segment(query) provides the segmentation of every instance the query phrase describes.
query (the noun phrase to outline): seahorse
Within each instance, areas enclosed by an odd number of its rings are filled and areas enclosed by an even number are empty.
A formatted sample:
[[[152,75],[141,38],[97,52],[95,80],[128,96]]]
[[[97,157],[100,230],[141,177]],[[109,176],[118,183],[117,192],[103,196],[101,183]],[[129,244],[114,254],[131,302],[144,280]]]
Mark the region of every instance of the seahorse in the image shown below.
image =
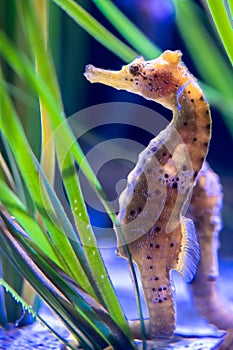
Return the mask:
[[[197,237],[200,248],[200,260],[196,275],[191,283],[191,287],[193,292],[195,304],[202,315],[212,324],[223,330],[227,330],[229,333],[222,345],[222,349],[231,349],[230,343],[233,349],[233,306],[220,292],[218,288],[218,279],[219,273],[218,262],[219,232],[222,227],[222,221],[221,214],[223,197],[222,188],[218,175],[211,169],[209,165],[205,162],[197,178],[196,184],[193,190],[192,197],[187,214],[188,217],[192,219],[195,225]]]
[[[199,258],[199,251],[193,221],[183,216],[186,210],[196,178],[205,160],[208,150],[211,134],[211,118],[209,105],[197,81],[181,60],[181,51],[165,51],[161,56],[153,60],[145,61],[141,56],[128,65],[122,67],[121,71],[110,71],[97,68],[91,65],[86,66],[85,76],[91,82],[97,82],[138,94],[146,98],[160,103],[173,111],[173,117],[166,129],[150,142],[148,146],[139,156],[138,163],[128,176],[126,188],[119,198],[119,225],[116,229],[118,249],[121,256],[126,257],[125,251],[122,245],[127,241],[130,253],[139,270],[149,314],[149,322],[148,339],[168,338],[173,335],[175,326],[174,291],[169,272],[174,269],[180,272],[186,281],[190,281],[194,277]],[[122,241],[121,232],[124,238]]]

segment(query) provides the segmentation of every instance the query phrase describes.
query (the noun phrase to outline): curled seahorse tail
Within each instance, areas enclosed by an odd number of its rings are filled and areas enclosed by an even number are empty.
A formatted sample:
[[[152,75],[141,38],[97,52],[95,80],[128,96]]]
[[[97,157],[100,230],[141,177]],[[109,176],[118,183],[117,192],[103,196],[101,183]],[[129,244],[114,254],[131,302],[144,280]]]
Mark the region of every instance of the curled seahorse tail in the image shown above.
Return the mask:
[[[200,248],[201,257],[196,276],[192,282],[191,287],[193,292],[195,303],[201,314],[207,318],[209,322],[221,329],[228,329],[233,327],[233,306],[225,299],[217,288],[217,284],[219,272],[217,250],[218,252],[219,242],[218,234],[222,226],[221,221],[222,197],[222,188],[219,178],[206,162],[198,175],[196,186],[194,188],[189,210],[188,215],[194,222],[196,229],[196,233]]]
[[[139,267],[139,269],[141,276],[145,298],[147,302],[147,305],[150,318],[148,331],[149,333],[148,335],[150,339],[169,338],[173,336],[175,328],[175,314],[173,298],[173,292],[173,287],[170,282],[169,276],[161,275],[161,271],[154,271],[148,277],[148,270]]]

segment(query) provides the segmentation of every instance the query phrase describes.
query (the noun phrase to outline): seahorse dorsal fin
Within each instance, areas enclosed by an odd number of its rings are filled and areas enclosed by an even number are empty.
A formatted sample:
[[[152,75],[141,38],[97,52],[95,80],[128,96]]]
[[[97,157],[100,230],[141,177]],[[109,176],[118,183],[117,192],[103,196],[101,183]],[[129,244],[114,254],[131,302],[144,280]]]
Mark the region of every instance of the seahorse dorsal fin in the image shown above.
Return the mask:
[[[192,281],[193,277],[194,278],[199,261],[200,257],[200,253],[199,246],[197,240],[195,228],[194,224],[192,220],[184,217],[182,217],[181,225],[182,239],[182,248],[179,256],[179,260],[176,269],[181,275],[187,283]]]

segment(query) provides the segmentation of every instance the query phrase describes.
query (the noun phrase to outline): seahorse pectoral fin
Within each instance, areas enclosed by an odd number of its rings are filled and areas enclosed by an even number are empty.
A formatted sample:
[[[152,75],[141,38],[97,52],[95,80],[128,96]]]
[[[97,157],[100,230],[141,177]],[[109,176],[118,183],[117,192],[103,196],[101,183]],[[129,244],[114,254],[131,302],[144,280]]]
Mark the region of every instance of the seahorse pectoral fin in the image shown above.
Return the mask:
[[[178,263],[175,269],[179,272],[186,282],[191,282],[195,275],[200,258],[200,251],[196,235],[196,232],[194,224],[192,220],[184,217],[182,217],[181,225],[182,241],[182,248],[179,257]]]

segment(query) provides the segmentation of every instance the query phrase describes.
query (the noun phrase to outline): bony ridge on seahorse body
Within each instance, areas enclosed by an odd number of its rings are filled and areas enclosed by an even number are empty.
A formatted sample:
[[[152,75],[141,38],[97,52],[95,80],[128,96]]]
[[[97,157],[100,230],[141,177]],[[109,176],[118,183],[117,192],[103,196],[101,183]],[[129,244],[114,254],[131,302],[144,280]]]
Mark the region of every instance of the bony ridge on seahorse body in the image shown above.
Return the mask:
[[[197,176],[206,157],[211,136],[211,119],[209,106],[196,80],[190,73],[182,61],[180,51],[166,51],[158,58],[147,62],[142,58],[137,58],[130,64],[125,66],[119,71],[110,71],[96,68],[90,65],[86,67],[85,77],[92,82],[99,82],[119,89],[123,89],[141,95],[147,99],[153,100],[165,106],[173,111],[173,117],[168,127],[157,136],[140,155],[136,166],[129,175],[127,186],[120,198],[120,206],[118,218],[124,238],[128,245],[132,258],[137,265],[140,273],[145,297],[150,317],[148,338],[167,338],[172,336],[175,328],[175,317],[173,287],[170,280],[170,271],[174,269],[179,271],[187,282],[193,279],[199,259],[199,251],[193,221],[182,216],[184,212]],[[118,242],[118,248],[120,255],[125,256],[117,226],[116,231]]]

